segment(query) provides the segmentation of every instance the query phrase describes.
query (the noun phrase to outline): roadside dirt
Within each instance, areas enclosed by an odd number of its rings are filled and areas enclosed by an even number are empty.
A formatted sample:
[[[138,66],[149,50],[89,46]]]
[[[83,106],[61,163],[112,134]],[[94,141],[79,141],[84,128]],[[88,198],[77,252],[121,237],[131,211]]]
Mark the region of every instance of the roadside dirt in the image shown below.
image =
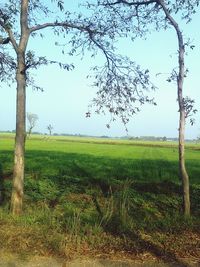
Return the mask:
[[[115,260],[95,259],[79,259],[71,261],[66,261],[62,259],[56,259],[48,257],[40,257],[36,256],[34,257],[28,258],[21,256],[19,257],[7,254],[3,255],[1,253],[0,260],[0,267],[199,267],[200,263],[196,260],[192,259],[185,259],[180,261],[180,264],[174,263],[165,263],[157,261],[149,261],[135,260],[137,261],[130,260],[124,261]]]

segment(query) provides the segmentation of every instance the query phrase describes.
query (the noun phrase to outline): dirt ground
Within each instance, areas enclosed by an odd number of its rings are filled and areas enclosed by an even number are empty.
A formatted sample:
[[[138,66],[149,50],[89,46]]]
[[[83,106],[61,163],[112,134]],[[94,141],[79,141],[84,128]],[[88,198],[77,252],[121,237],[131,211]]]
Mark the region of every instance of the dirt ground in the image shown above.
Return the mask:
[[[114,261],[102,259],[93,259],[95,260],[87,259],[81,259],[70,261],[65,261],[61,259],[56,260],[56,259],[48,257],[33,257],[28,259],[25,257],[23,258],[22,256],[19,258],[15,256],[7,255],[1,255],[0,258],[0,267],[176,267],[174,266],[179,267],[177,266],[184,267],[199,267],[200,265],[200,261],[199,263],[191,260],[184,260],[181,265],[179,265],[171,263],[165,263],[153,261],[141,262],[143,261],[118,261]]]

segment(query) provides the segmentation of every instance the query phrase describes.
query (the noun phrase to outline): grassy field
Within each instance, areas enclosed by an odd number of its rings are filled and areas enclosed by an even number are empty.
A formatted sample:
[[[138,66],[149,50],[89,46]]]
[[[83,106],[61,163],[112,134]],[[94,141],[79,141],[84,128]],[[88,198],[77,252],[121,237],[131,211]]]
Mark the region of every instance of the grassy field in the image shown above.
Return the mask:
[[[186,150],[186,161],[191,183],[192,218],[187,220],[182,217],[181,196],[181,188],[178,176],[178,152],[176,143],[164,142],[149,142],[71,137],[54,137],[35,136],[27,140],[26,147],[24,214],[19,218],[13,218],[9,213],[9,202],[11,189],[14,137],[10,134],[0,134],[0,163],[1,189],[3,196],[3,202],[0,209],[0,232],[1,248],[16,253],[34,253],[42,255],[54,254],[69,257],[79,254],[114,256],[118,254],[133,258],[143,254],[173,261],[177,261],[177,256],[200,257],[200,219],[200,146],[196,144],[188,144]]]

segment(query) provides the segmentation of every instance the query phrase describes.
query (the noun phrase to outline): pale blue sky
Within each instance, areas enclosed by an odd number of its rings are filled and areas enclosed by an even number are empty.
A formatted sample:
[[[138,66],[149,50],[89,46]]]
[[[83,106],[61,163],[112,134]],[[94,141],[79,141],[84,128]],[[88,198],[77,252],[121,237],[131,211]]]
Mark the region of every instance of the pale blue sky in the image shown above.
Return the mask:
[[[36,113],[39,117],[38,123],[34,130],[42,132],[47,132],[46,128],[48,124],[52,124],[54,128],[53,132],[63,133],[118,136],[126,135],[124,127],[119,120],[111,125],[111,129],[105,128],[109,120],[109,114],[106,116],[93,115],[90,119],[85,117],[87,106],[92,98],[95,94],[96,89],[90,86],[92,80],[86,79],[91,66],[94,66],[96,62],[100,62],[103,59],[99,56],[94,60],[90,58],[88,53],[82,60],[78,57],[63,56],[60,50],[55,48],[54,44],[55,38],[47,31],[47,38],[39,41],[41,43],[30,43],[30,48],[36,47],[39,54],[48,56],[52,59],[60,59],[69,63],[74,63],[76,69],[69,72],[61,70],[55,66],[49,66],[40,68],[35,74],[38,84],[44,88],[44,92],[31,91],[32,89],[27,90],[27,112]],[[177,52],[177,40],[173,30],[152,33],[146,40],[138,40],[132,43],[122,39],[119,44],[119,51],[133,60],[140,64],[145,68],[149,68],[152,74],[152,78],[158,89],[152,94],[157,102],[157,106],[146,105],[142,107],[142,111],[131,119],[128,125],[129,135],[136,136],[142,136],[147,135],[176,137],[178,125],[178,106],[176,100],[176,86],[166,82],[167,75],[177,63],[176,50]],[[200,79],[200,34],[199,30],[200,20],[200,12],[198,12],[191,23],[187,25],[182,25],[186,36],[191,38],[195,46],[195,50],[190,50],[186,60],[186,65],[189,69],[189,75],[185,82],[185,94],[196,100],[196,107],[199,111],[195,117],[197,122],[192,127],[187,123],[186,138],[195,138],[200,134],[200,93],[199,89]],[[11,88],[4,86],[1,87],[0,110],[1,117],[0,124],[0,130],[11,130],[15,128],[15,84]],[[156,77],[158,72],[165,73]]]

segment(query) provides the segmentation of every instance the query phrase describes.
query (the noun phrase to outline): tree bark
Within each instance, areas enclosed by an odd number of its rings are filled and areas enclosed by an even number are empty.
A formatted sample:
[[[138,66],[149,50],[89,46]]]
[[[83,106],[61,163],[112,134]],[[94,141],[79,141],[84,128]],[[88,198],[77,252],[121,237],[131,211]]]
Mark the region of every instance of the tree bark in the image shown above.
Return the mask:
[[[189,178],[185,165],[185,120],[186,116],[185,111],[183,93],[184,72],[184,53],[185,53],[183,40],[181,32],[180,31],[179,35],[179,73],[177,81],[178,83],[178,91],[179,115],[179,168],[180,176],[182,183],[183,208],[185,217],[186,216],[190,216],[190,197]]]
[[[190,216],[190,194],[189,181],[189,177],[186,169],[185,162],[185,122],[186,118],[184,102],[183,93],[183,87],[185,71],[184,60],[185,49],[184,47],[183,36],[178,26],[176,26],[176,28],[178,39],[179,49],[178,53],[179,57],[179,71],[177,80],[178,88],[177,92],[178,96],[179,110],[179,168],[180,176],[182,183],[182,187],[183,207],[184,215],[186,216]]]
[[[17,86],[17,90],[16,113],[16,132],[15,145],[14,164],[13,181],[13,185],[11,201],[11,210],[13,215],[17,215],[21,214],[22,210],[23,193],[24,181],[24,161],[25,143],[26,129],[25,125],[26,97],[26,84],[25,71],[24,73],[25,67],[25,58],[24,53],[19,53],[18,58],[18,66],[16,76]]]
[[[180,111],[179,130],[179,168],[180,176],[182,183],[183,205],[184,215],[186,216],[190,216],[190,195],[189,178],[185,165],[185,159],[184,152],[185,150],[184,145],[184,141],[185,123],[185,113],[184,111]]]

